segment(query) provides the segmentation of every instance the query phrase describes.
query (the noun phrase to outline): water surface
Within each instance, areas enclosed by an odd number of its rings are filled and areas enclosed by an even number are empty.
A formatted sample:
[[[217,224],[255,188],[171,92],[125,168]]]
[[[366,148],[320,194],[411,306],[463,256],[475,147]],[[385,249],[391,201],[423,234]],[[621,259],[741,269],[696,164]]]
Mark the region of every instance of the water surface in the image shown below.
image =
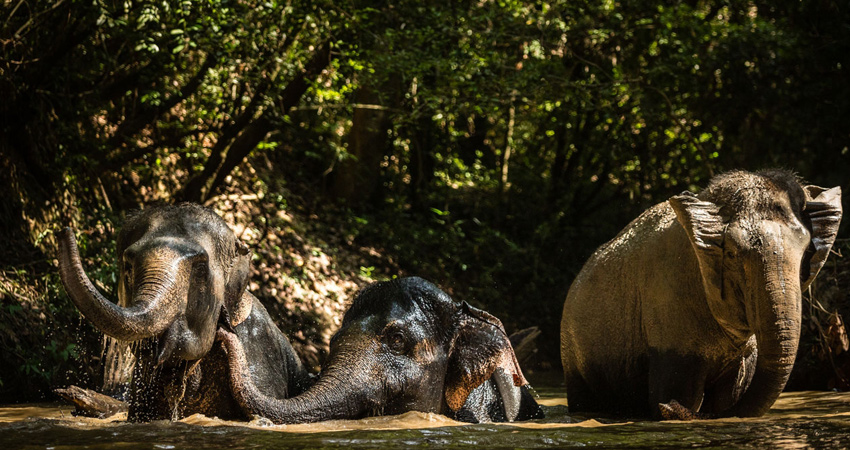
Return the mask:
[[[300,425],[272,425],[260,419],[250,422],[233,422],[197,415],[175,422],[164,421],[144,424],[126,423],[120,415],[109,419],[80,418],[70,415],[71,407],[57,404],[15,405],[0,407],[0,449],[139,449],[324,448],[328,449],[477,448],[616,448],[639,449],[672,448],[818,448],[850,448],[850,393],[820,392],[785,393],[765,417],[754,419],[731,419],[685,422],[621,422],[568,415],[565,400],[560,390],[540,390],[540,401],[548,415],[546,419],[515,424],[462,424],[440,415],[411,412],[404,415]]]

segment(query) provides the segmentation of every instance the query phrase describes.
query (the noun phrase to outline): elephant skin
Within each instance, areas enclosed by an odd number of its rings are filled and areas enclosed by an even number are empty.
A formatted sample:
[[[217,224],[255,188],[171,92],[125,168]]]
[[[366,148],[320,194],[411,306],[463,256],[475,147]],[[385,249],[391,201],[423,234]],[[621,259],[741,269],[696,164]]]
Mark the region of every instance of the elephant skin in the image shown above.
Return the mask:
[[[233,391],[247,414],[265,417],[277,423],[313,422],[334,419],[355,419],[367,416],[400,414],[407,411],[435,412],[468,422],[513,421],[542,417],[542,411],[530,393],[508,338],[500,321],[488,313],[464,303],[456,303],[440,289],[423,279],[413,277],[371,284],[361,291],[345,314],[340,328],[331,340],[330,354],[317,382],[303,394],[287,400],[274,398],[252,383],[239,340],[225,330],[218,331],[230,355]]]
[[[766,413],[783,389],[794,363],[800,336],[801,292],[808,287],[824,263],[834,241],[841,216],[841,193],[838,187],[830,189],[801,185],[794,174],[772,170],[755,173],[736,171],[716,176],[698,196],[687,191],[649,209],[591,256],[571,286],[564,306],[561,328],[561,348],[570,412],[601,412],[640,417],[677,417],[758,416]]]
[[[230,391],[227,357],[220,343],[215,342],[216,331],[221,327],[228,329],[241,344],[252,365],[251,380],[270,394],[283,398],[300,393],[310,384],[310,378],[287,339],[276,326],[259,300],[247,291],[251,255],[246,245],[239,241],[223,219],[209,209],[189,203],[180,205],[149,208],[128,217],[117,239],[117,250],[119,271],[118,302],[114,303],[102,295],[87,277],[81,263],[72,229],[67,228],[58,233],[60,272],[66,291],[87,320],[104,333],[119,340],[132,342],[136,360],[129,395],[128,419],[132,421],[175,419],[197,413],[224,418],[246,418]],[[78,404],[86,399],[71,390],[62,395]]]

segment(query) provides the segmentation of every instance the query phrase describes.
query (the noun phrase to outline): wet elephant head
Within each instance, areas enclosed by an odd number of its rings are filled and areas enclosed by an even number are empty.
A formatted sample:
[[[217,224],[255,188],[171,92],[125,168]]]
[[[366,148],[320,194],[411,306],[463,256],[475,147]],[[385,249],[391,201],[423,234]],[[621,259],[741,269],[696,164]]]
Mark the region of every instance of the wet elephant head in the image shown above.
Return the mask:
[[[708,187],[697,196],[686,192],[670,199],[670,203],[688,236],[697,256],[708,303],[712,313],[726,331],[742,342],[752,335],[756,338],[758,350],[756,369],[749,387],[730,415],[760,415],[767,410],[782,390],[792,369],[800,335],[801,313],[801,293],[812,281],[824,263],[835,238],[841,216],[841,188],[824,189],[814,186],[802,186],[794,175],[781,171],[765,171],[760,173],[732,172],[716,177]]]
[[[463,303],[455,303],[442,291],[432,284],[419,278],[405,278],[370,285],[361,291],[345,315],[340,329],[331,340],[330,353],[317,383],[303,394],[293,399],[282,401],[268,398],[237,380],[234,390],[242,392],[242,402],[247,411],[283,423],[304,422],[400,413],[408,411],[439,412],[456,416],[465,408],[474,409],[487,403],[488,388],[502,411],[483,420],[515,420],[527,412],[523,408],[537,412],[537,404],[522,396],[525,381],[501,322],[490,314]],[[473,410],[471,420],[482,420]],[[245,371],[231,366],[233,373]]]
[[[125,341],[134,341],[158,336],[157,364],[172,361],[199,359],[209,351],[214,341],[217,324],[222,316],[233,325],[244,319],[252,306],[243,299],[248,280],[250,255],[247,247],[237,239],[225,222],[215,213],[198,205],[183,204],[146,209],[128,218],[117,239],[117,251],[119,276],[117,304],[104,297],[87,277],[81,263],[72,230],[67,228],[58,233],[60,273],[68,294],[81,312],[94,326],[109,336]]]

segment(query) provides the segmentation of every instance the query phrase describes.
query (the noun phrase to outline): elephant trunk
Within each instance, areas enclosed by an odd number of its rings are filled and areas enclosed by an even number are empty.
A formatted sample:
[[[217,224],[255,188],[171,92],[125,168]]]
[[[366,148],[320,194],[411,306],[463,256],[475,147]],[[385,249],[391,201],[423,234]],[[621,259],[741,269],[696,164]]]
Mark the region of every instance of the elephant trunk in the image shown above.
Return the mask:
[[[222,341],[228,354],[231,390],[237,402],[246,414],[264,417],[278,424],[307,423],[338,419],[352,419],[366,415],[368,400],[362,393],[357,390],[358,385],[353,378],[350,371],[336,370],[332,369],[328,372],[323,374],[317,382],[301,395],[287,399],[278,399],[266,395],[254,384],[241,343],[236,335],[220,328],[217,332],[217,338]]]
[[[749,386],[736,404],[724,415],[741,417],[760,416],[767,412],[782,392],[793,368],[799,343],[801,327],[801,293],[798,273],[800,267],[782,267],[787,261],[781,262],[782,251],[765,253],[775,256],[764,264],[764,273],[766,292],[763,296],[749,303],[748,320],[755,325],[758,353],[755,371]]]
[[[110,301],[102,295],[89,279],[82,266],[72,228],[65,228],[57,234],[59,246],[59,260],[60,276],[67,292],[79,310],[94,326],[107,335],[123,341],[132,341],[159,335],[172,323],[178,312],[176,302],[168,301],[168,292],[173,289],[174,279],[173,274],[162,272],[160,282],[152,282],[150,277],[140,286],[129,307],[122,307]]]

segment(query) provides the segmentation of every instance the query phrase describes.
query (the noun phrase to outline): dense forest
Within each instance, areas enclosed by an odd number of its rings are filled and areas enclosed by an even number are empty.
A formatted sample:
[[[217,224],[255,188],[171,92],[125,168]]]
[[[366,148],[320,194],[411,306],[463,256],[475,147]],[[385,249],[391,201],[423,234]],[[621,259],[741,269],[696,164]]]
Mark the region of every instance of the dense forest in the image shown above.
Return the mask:
[[[588,256],[644,209],[684,190],[698,191],[715,174],[731,169],[786,168],[814,185],[850,187],[850,6],[839,1],[511,1],[385,2],[270,0],[4,0],[0,6],[0,324],[0,402],[45,398],[52,386],[68,383],[99,387],[103,376],[104,345],[100,334],[82,320],[63,290],[57,273],[55,230],[74,225],[87,270],[104,292],[116,286],[115,234],[127,212],[157,203],[199,202],[219,212],[254,252],[252,291],[264,302],[308,365],[316,369],[348,300],[369,281],[416,274],[437,283],[457,300],[466,300],[501,317],[509,331],[536,325],[543,332],[531,370],[558,370],[558,328],[565,292]],[[804,301],[804,337],[791,387],[849,389],[848,339],[840,314],[850,315],[850,245],[844,225],[834,253]]]

